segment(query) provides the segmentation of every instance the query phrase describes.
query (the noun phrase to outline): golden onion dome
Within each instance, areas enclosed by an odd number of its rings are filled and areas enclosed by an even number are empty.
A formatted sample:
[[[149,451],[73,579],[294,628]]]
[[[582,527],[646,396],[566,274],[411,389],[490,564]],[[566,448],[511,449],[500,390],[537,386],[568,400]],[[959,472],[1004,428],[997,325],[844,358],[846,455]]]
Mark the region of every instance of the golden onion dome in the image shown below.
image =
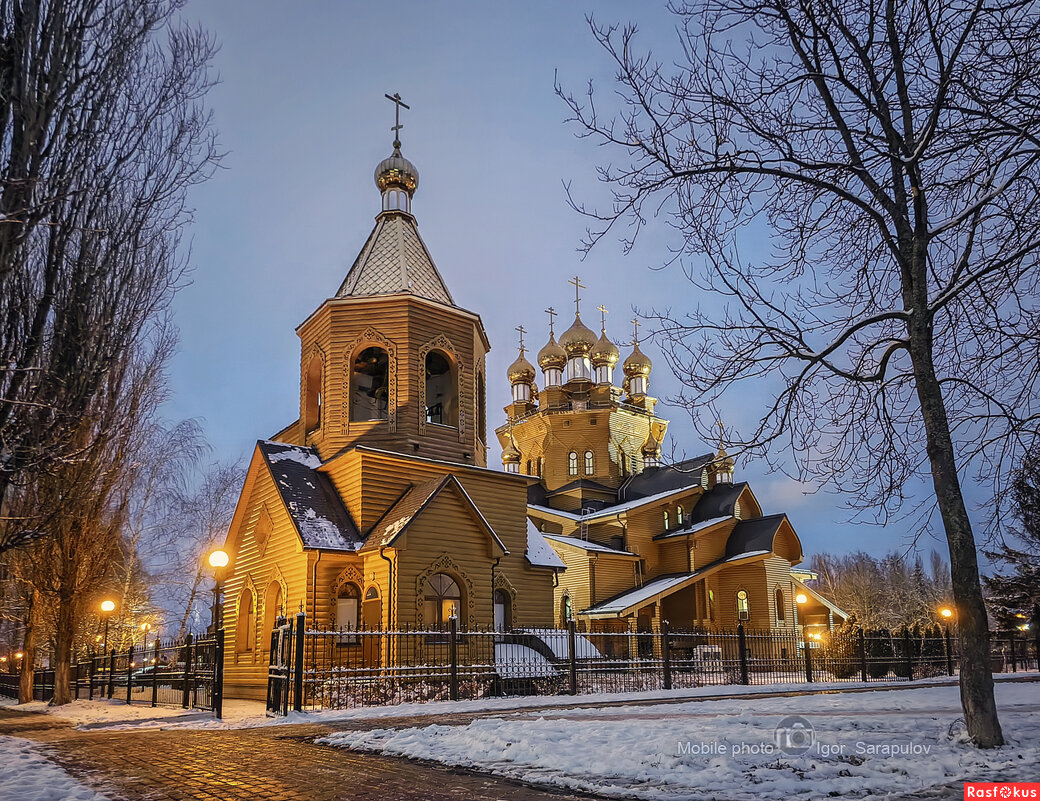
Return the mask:
[[[381,193],[390,188],[397,188],[405,190],[411,197],[416,190],[418,182],[418,170],[410,161],[402,156],[399,145],[395,142],[395,148],[392,155],[379,163],[375,170],[374,179]]]
[[[567,354],[563,347],[556,341],[554,335],[550,333],[550,338],[546,345],[539,352],[537,358],[538,364],[543,370],[554,369],[558,369],[562,370],[566,364]]]
[[[597,340],[595,333],[582,323],[580,316],[576,314],[575,320],[571,327],[561,335],[560,342],[565,351],[568,358],[588,356]]]
[[[638,342],[633,345],[633,350],[625,360],[623,366],[625,376],[630,378],[638,376],[649,376],[652,368],[652,361],[641,351]]]
[[[599,339],[595,344],[590,355],[594,366],[608,365],[612,367],[617,364],[620,358],[620,353],[617,347],[606,335],[604,330]]]
[[[714,463],[717,470],[733,472],[735,468],[735,460],[728,455],[724,447],[720,444]]]
[[[535,379],[536,375],[536,371],[534,367],[525,357],[523,350],[520,351],[519,357],[508,367],[507,374],[510,384],[525,383],[532,383]]]
[[[653,428],[651,427],[647,438],[642,446],[641,451],[644,456],[656,457],[660,451],[661,444],[654,435]]]
[[[502,455],[502,463],[518,463],[521,458],[521,454],[510,436],[510,441],[503,450]]]

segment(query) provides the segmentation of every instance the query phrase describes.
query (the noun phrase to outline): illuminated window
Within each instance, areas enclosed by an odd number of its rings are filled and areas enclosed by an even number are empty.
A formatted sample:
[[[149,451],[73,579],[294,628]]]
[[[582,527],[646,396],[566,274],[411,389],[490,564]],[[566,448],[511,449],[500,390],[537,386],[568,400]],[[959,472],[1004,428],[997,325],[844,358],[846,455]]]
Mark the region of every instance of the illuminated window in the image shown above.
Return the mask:
[[[369,347],[361,351],[356,357],[351,371],[350,404],[349,416],[351,421],[376,421],[388,419],[389,400],[388,395],[389,359],[386,351],[378,347]]]
[[[670,524],[670,520],[669,513],[666,509],[663,512],[663,517],[664,529],[668,531]]]
[[[584,457],[584,467],[586,475],[594,475],[594,459],[593,452],[590,450],[585,452]]]
[[[708,589],[708,612],[710,621],[714,622],[716,617],[716,602],[714,590]]]
[[[425,622],[434,629],[447,630],[449,620],[453,612],[458,620],[460,629],[463,625],[462,612],[462,600],[460,588],[456,581],[446,574],[438,573],[431,576],[427,581],[426,594],[424,598],[424,606]]]
[[[570,452],[568,455],[568,474],[572,476],[578,476],[578,457],[576,452]]]
[[[749,619],[749,602],[748,593],[744,590],[739,590],[736,595],[738,619],[743,620]]]
[[[360,608],[361,594],[360,589],[356,584],[347,582],[340,590],[336,600],[336,608],[335,627],[341,631],[355,631],[359,628],[360,618]]]
[[[562,603],[562,611],[563,623],[566,624],[573,619],[573,608],[570,596],[564,596]]]
[[[684,520],[684,512],[682,507],[678,505],[676,512],[676,520],[677,526],[682,527]]]

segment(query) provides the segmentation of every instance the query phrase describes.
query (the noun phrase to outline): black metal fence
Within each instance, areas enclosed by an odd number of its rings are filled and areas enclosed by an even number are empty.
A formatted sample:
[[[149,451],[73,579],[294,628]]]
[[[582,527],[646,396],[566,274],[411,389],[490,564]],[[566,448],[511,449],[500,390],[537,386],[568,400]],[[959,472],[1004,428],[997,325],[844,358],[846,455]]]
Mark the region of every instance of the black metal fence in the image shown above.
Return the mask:
[[[222,717],[222,703],[224,632],[220,629],[213,638],[195,639],[190,635],[183,641],[156,641],[148,646],[90,656],[71,665],[70,686],[74,700],[94,700],[118,699],[130,704],[157,706],[179,706],[186,709],[212,710],[217,718]],[[54,668],[42,668],[34,671],[33,696],[35,700],[50,700],[54,694]],[[16,674],[0,674],[0,696],[18,698],[20,677]]]
[[[582,632],[572,623],[568,629],[532,628],[507,632],[456,630],[454,621],[447,631],[308,631],[302,614],[273,631],[269,677],[268,710],[281,715],[290,711],[519,695],[570,695],[676,689],[713,685],[803,684],[825,682],[881,682],[955,675],[959,664],[958,642],[949,632],[866,634],[859,630],[802,637],[797,631],[752,631],[739,626],[735,631],[671,631],[666,624],[657,632]],[[1018,633],[992,633],[993,672],[1037,670],[1037,644]]]

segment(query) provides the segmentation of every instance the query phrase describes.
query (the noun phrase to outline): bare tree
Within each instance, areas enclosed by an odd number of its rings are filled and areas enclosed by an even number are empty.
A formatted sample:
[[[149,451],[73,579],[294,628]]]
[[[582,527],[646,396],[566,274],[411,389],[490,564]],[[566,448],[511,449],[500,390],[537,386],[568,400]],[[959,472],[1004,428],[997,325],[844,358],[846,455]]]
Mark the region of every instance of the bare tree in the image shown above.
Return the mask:
[[[613,189],[613,206],[603,213],[577,206],[592,217],[589,246],[619,222],[632,226],[622,238],[627,249],[650,217],[663,214],[676,234],[675,255],[704,297],[715,296],[722,308],[658,315],[673,367],[686,385],[684,395],[704,432],[717,418],[711,409],[734,398],[772,394],[757,427],[732,443],[776,461],[792,450],[799,477],[831,485],[883,518],[900,510],[914,482],[931,482],[928,504],[938,510],[948,543],[963,655],[960,685],[968,732],[977,745],[990,748],[1004,742],[993,698],[987,619],[980,586],[975,538],[961,490],[961,473],[972,467],[996,483],[1037,428],[1038,330],[1036,251],[1040,241],[1040,15],[1035,7],[1008,0],[993,3],[928,0],[845,3],[774,0],[702,0],[677,6],[681,52],[667,67],[635,47],[635,28],[591,27],[617,68],[619,108],[603,116],[591,88],[584,99],[561,91],[582,134],[609,148],[601,178]],[[746,234],[769,241],[754,262],[739,255],[736,240]]]
[[[43,530],[40,520],[23,507],[22,517],[11,519],[12,496],[21,488],[85,455],[95,442],[82,440],[85,419],[90,417],[111,371],[139,344],[167,307],[186,268],[180,235],[190,218],[185,192],[210,174],[218,158],[210,118],[201,101],[212,82],[207,65],[215,48],[205,33],[187,27],[177,18],[181,0],[0,0],[0,516],[8,518],[0,530],[0,551]]]

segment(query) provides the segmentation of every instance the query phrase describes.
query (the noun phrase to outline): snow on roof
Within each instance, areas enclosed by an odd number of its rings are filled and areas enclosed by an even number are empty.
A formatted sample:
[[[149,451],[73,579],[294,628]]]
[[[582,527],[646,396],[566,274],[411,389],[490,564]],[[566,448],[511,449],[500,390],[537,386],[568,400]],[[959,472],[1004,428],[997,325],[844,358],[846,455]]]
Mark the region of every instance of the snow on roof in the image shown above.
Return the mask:
[[[690,525],[681,529],[671,531],[656,535],[653,539],[657,540],[666,539],[674,537],[682,537],[696,534],[721,522],[734,519],[729,515],[710,518]]]
[[[609,518],[642,506],[647,505],[699,488],[700,484],[696,484],[665,491],[660,493],[624,503],[611,506],[583,515],[563,511],[549,507],[529,504],[529,508],[538,512],[574,521],[589,522],[603,518]]]
[[[532,521],[527,520],[527,541],[526,558],[533,566],[567,569],[564,563]]]
[[[269,462],[274,463],[287,460],[293,461],[299,464],[312,469],[319,467],[322,463],[320,457],[308,448],[301,448],[294,446],[284,446],[287,450],[277,451],[270,449],[266,451],[266,455]],[[272,446],[275,443],[267,443]]]
[[[580,548],[590,552],[611,554],[632,557],[636,557],[637,555],[629,552],[615,549],[600,544],[593,541],[549,533],[544,533],[543,536],[547,539],[567,545]]]

